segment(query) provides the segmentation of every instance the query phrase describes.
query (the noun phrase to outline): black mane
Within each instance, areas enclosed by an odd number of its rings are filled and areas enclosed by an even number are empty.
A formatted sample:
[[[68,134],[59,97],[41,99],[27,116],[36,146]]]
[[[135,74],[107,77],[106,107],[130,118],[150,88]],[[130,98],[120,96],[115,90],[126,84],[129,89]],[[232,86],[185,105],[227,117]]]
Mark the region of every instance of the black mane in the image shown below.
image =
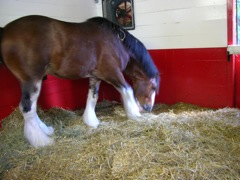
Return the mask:
[[[87,22],[93,22],[99,24],[99,25],[111,30],[121,39],[125,47],[130,50],[130,56],[137,61],[140,67],[143,71],[144,71],[148,78],[157,78],[158,83],[159,85],[159,72],[152,59],[148,51],[142,42],[135,37],[126,30],[122,28],[118,25],[102,17],[95,17],[87,20],[89,21]]]

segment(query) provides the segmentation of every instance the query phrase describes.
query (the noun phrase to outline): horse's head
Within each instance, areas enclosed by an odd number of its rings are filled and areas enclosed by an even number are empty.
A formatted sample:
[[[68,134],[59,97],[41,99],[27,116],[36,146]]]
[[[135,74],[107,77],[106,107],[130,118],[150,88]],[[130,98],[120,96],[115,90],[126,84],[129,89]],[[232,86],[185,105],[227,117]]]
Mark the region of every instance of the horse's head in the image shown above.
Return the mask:
[[[133,89],[135,98],[139,107],[140,111],[144,111],[142,110],[149,112],[152,110],[155,100],[155,96],[158,91],[159,87],[159,76],[154,77],[156,78],[146,79],[138,79],[138,78],[133,81]]]
[[[125,74],[130,77],[133,83],[133,88],[135,99],[139,107],[140,111],[144,110],[148,112],[152,110],[154,104],[156,92],[157,94],[159,87],[159,82],[160,78],[159,76],[159,72],[156,66],[153,61],[151,56],[146,48],[143,43],[132,35],[127,31],[119,27],[114,29],[118,29],[120,28],[119,32],[117,32],[119,37],[121,33],[125,35],[123,39],[121,39],[123,44],[127,50],[126,52],[128,52],[129,56],[129,60],[125,70]],[[126,62],[126,58],[124,61]]]

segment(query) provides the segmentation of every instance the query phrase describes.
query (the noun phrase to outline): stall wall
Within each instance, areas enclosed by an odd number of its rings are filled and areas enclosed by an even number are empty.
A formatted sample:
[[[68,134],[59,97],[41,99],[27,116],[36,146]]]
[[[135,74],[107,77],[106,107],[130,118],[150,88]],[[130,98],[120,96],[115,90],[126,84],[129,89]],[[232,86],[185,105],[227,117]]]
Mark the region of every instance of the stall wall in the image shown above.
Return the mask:
[[[9,22],[20,17],[28,15],[32,15],[34,14],[48,16],[62,20],[73,22],[80,22],[85,20],[90,17],[95,16],[101,13],[101,4],[97,3],[93,0],[87,0],[89,1],[83,0],[0,0],[0,26],[4,26]]]
[[[136,27],[130,32],[144,43],[152,56],[161,73],[161,84],[160,91],[156,98],[156,103],[167,103],[172,104],[178,102],[192,103],[201,106],[218,108],[228,106],[233,107],[233,64],[232,60],[228,61],[227,54],[227,9],[227,0],[173,0],[169,1],[163,0],[134,0],[135,21]],[[102,16],[102,10],[101,1],[89,0],[90,1],[80,0],[0,0],[0,27],[13,20],[24,15],[33,14],[39,14],[48,16],[63,20],[79,22],[93,16]],[[85,105],[88,82],[87,80],[74,81],[60,80],[50,76],[43,84],[42,94],[39,101],[41,106],[45,108],[49,108],[53,106],[57,106],[74,109]],[[8,82],[0,86],[0,99],[4,99],[4,102],[0,104],[0,116],[6,115],[10,113],[13,107],[16,107],[20,97],[17,82],[3,66],[0,70],[0,77],[2,82]],[[119,100],[119,94],[111,87],[103,82],[103,86],[100,90],[100,99]]]
[[[226,0],[173,0],[169,1],[163,0],[134,0],[135,4],[136,30],[133,31],[133,34],[142,40],[146,44],[149,49],[168,49],[191,48],[222,47],[227,47],[227,15]]]
[[[142,40],[149,50],[155,62],[160,70],[162,78],[160,92],[157,97],[157,102],[173,104],[179,102],[193,103],[202,106],[215,108],[224,107],[232,107],[234,104],[234,63],[233,59],[229,59],[227,54],[228,36],[228,30],[229,26],[227,22],[229,12],[227,6],[232,1],[218,0],[174,0],[170,1],[160,0],[135,0],[135,11],[136,29],[132,33],[137,37]]]
[[[235,99],[235,106],[238,108],[240,108],[240,55],[238,55],[236,56],[235,69],[236,73],[235,74],[235,93],[234,91],[235,97],[234,97]]]

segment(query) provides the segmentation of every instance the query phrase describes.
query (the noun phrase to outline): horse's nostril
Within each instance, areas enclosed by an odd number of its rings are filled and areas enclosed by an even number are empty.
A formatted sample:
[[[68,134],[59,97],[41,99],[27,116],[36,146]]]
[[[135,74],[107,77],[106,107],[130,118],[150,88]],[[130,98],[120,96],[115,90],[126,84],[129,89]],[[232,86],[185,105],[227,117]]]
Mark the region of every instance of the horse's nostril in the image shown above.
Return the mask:
[[[144,104],[143,107],[144,110],[148,112],[151,112],[152,108],[151,106]]]

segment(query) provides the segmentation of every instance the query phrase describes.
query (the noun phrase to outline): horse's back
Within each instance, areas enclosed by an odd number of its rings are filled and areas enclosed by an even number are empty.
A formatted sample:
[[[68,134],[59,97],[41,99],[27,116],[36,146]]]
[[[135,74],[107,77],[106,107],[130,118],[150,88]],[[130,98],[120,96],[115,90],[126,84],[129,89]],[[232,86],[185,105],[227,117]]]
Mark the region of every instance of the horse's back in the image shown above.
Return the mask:
[[[111,32],[111,29],[102,28],[99,23],[88,21],[80,23],[74,23],[66,22],[42,16],[26,16],[11,22],[4,27],[4,33],[2,45],[3,57],[7,65],[10,70],[19,71],[14,75],[18,75],[21,72],[25,72],[25,76],[34,76],[38,77],[43,76],[47,73],[66,78],[78,78],[92,76],[91,72],[96,71],[96,68],[102,67],[122,66],[119,68],[124,69],[127,63],[128,57],[126,50],[121,42],[116,35]],[[124,59],[126,61],[119,62]],[[106,72],[105,67],[104,70]]]

